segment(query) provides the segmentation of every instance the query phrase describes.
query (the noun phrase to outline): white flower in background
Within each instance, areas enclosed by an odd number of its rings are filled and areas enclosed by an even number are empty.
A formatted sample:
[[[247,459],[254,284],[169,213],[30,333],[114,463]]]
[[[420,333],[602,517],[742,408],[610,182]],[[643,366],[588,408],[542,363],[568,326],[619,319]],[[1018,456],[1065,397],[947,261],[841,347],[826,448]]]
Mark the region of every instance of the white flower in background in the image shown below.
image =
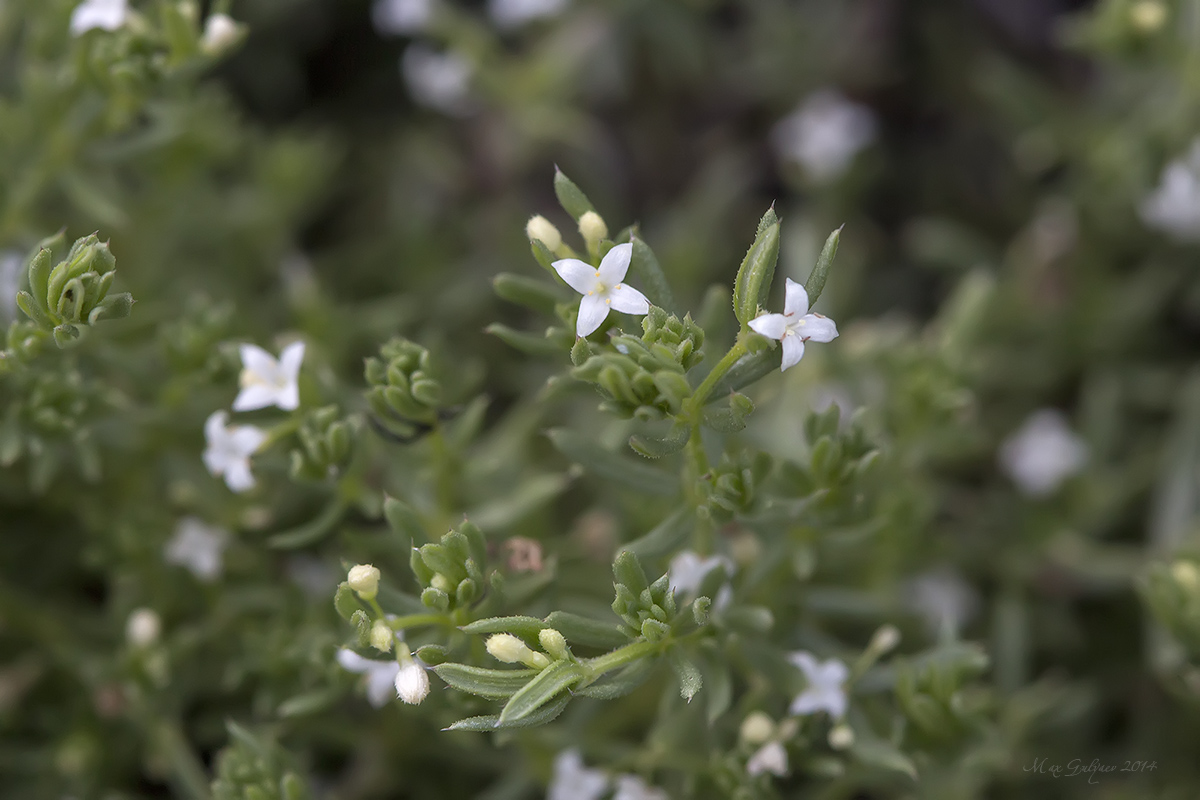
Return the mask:
[[[295,342],[284,348],[278,360],[265,350],[253,344],[243,344],[239,346],[243,367],[239,380],[241,389],[232,406],[234,411],[246,411],[264,408],[273,405],[288,412],[299,407],[298,377],[305,351],[305,343]]]
[[[956,635],[965,623],[973,616],[978,605],[978,597],[974,590],[958,573],[948,569],[939,569],[919,575],[909,583],[906,591],[908,603],[925,621],[930,631],[936,635],[944,631]]]
[[[15,251],[0,252],[0,326],[4,326],[16,317],[17,307],[15,297],[20,288],[23,273],[22,268],[24,260],[21,254]]]
[[[646,783],[638,776],[630,774],[623,774],[616,777],[616,783],[617,787],[612,800],[669,800],[668,795],[662,790],[651,786]]]
[[[186,516],[179,521],[171,538],[164,547],[164,559],[167,563],[181,566],[186,568],[202,581],[212,581],[221,575],[223,552],[227,545],[229,535],[227,531],[221,528],[208,525],[198,518]]]
[[[1087,459],[1087,446],[1071,431],[1063,414],[1053,409],[1042,409],[1030,416],[1024,424],[1003,443],[999,456],[1000,465],[1023,493],[1032,496],[1044,496],[1052,493],[1067,479],[1081,470]]]
[[[208,54],[215,55],[227,50],[237,42],[242,35],[243,27],[227,14],[217,13],[211,15],[206,19],[200,43],[201,49]]]
[[[1143,199],[1139,207],[1140,216],[1147,225],[1161,230],[1182,241],[1200,241],[1200,138],[1193,142],[1187,156],[1173,160],[1164,168],[1159,185]]]
[[[420,104],[451,115],[463,115],[469,110],[468,96],[473,69],[470,63],[461,56],[452,52],[440,53],[423,44],[413,44],[406,49],[401,60],[402,73],[413,99]]]
[[[772,132],[773,143],[782,158],[799,163],[813,180],[827,183],[844,172],[857,154],[875,139],[875,118],[869,109],[846,99],[842,94],[833,90],[822,90],[813,94],[794,112],[777,123]]]
[[[567,4],[567,0],[488,0],[488,14],[496,26],[503,29],[517,28],[538,19],[554,16],[562,12]]]
[[[377,32],[382,35],[400,35],[416,33],[424,30],[429,24],[432,16],[433,6],[432,0],[376,0],[372,8],[372,21]]]
[[[789,770],[787,750],[780,741],[768,741],[753,754],[747,762],[746,771],[751,776],[757,776],[761,774],[768,773],[778,776],[785,776]]]
[[[555,759],[553,777],[548,790],[546,800],[597,800],[605,794],[609,786],[609,778],[603,771],[586,768],[579,750],[569,749],[560,752]]]
[[[365,658],[346,648],[340,648],[337,654],[337,661],[345,669],[353,673],[366,675],[366,692],[369,703],[376,708],[384,706],[394,697],[401,668],[397,660],[375,660]]]
[[[670,587],[675,591],[683,595],[694,594],[708,573],[719,566],[723,566],[727,574],[732,574],[735,567],[728,557],[717,555],[704,558],[692,551],[688,550],[679,553],[671,559],[668,570]]]
[[[126,623],[126,640],[135,647],[146,647],[157,640],[161,631],[161,619],[155,611],[147,608],[138,608],[131,613]]]
[[[826,711],[835,719],[839,719],[845,714],[848,702],[844,684],[849,675],[849,671],[845,664],[836,658],[821,663],[809,652],[798,652],[789,655],[789,660],[804,673],[808,683],[807,688],[793,700],[788,713],[795,715],[803,715],[812,714],[822,710]]]
[[[603,258],[598,268],[577,259],[569,258],[553,262],[552,266],[567,284],[582,295],[577,320],[577,336],[586,337],[599,328],[611,310],[637,315],[643,315],[649,312],[649,302],[643,294],[623,282],[630,266],[633,244],[625,243],[613,247]]]
[[[128,14],[127,4],[126,0],[85,0],[73,10],[70,20],[70,31],[72,35],[78,36],[92,29],[100,29],[111,31],[118,29],[125,24]]]
[[[203,460],[210,473],[217,477],[223,477],[228,487],[236,493],[252,489],[256,483],[250,469],[250,458],[267,439],[267,433],[255,427],[247,425],[227,426],[228,412],[218,411],[210,415],[205,423],[206,449],[203,454]]]
[[[804,354],[806,341],[829,342],[838,336],[836,325],[832,320],[822,315],[809,313],[809,303],[806,289],[801,285],[787,278],[786,283],[785,310],[783,314],[769,313],[758,316],[749,322],[750,327],[756,332],[769,338],[780,340],[782,344],[782,356],[781,371],[786,370],[800,361]]]

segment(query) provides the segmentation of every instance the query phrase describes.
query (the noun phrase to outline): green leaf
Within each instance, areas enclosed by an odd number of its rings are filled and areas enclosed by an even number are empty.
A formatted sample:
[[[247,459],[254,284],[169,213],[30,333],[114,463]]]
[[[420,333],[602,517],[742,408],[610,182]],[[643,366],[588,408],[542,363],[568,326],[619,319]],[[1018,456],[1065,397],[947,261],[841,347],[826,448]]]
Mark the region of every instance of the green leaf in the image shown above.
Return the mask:
[[[32,295],[25,291],[19,291],[16,296],[16,304],[21,311],[34,322],[40,326],[49,328],[55,324],[41,308]]]
[[[543,707],[558,694],[584,678],[587,672],[581,665],[568,661],[556,661],[540,672],[538,676],[530,681],[509,700],[500,714],[499,725],[506,726],[519,722]]]
[[[539,670],[529,669],[489,669],[456,663],[443,663],[433,667],[433,671],[444,681],[455,689],[489,699],[508,699],[527,684],[531,679],[539,674]]]
[[[554,179],[554,188],[556,196],[563,209],[577,221],[586,213],[590,211],[595,212],[595,208],[583,192],[560,170],[556,166],[556,173]]]
[[[340,616],[345,620],[349,622],[352,618],[355,612],[364,609],[356,595],[347,582],[343,581],[338,587],[335,593],[334,602],[335,608]]]
[[[485,328],[485,332],[496,336],[513,348],[528,355],[537,356],[555,355],[560,354],[566,350],[558,340],[543,336],[518,331],[499,323],[493,323]]]
[[[629,639],[618,623],[601,621],[564,611],[555,611],[545,618],[546,625],[560,632],[569,642],[599,648],[614,648],[628,643]]]
[[[732,368],[717,382],[708,398],[708,404],[725,398],[731,394],[759,380],[780,367],[781,359],[780,348],[763,350],[746,356],[738,360]]]
[[[316,518],[302,525],[274,535],[267,539],[266,543],[269,548],[287,550],[310,546],[322,540],[331,533],[341,520],[345,507],[340,499],[334,499]]]
[[[744,395],[734,392],[729,395],[729,405],[725,408],[708,408],[703,412],[702,423],[708,427],[720,433],[733,433],[743,430],[747,424],[748,417],[753,411],[755,406],[751,400]]]
[[[634,235],[631,239],[632,246],[631,269],[639,282],[639,287],[651,303],[672,313],[677,313],[674,298],[668,282],[656,257],[651,248],[641,239]]]
[[[282,718],[288,718],[308,715],[322,711],[327,708],[340,698],[340,692],[328,690],[320,690],[295,696],[281,703],[277,709],[277,715]]]
[[[773,207],[765,213],[759,224],[755,239],[743,260],[735,279],[733,305],[736,317],[743,327],[758,315],[759,308],[767,302],[779,253],[780,239],[780,224]]]
[[[684,507],[674,512],[650,531],[637,539],[625,545],[622,549],[630,551],[643,560],[655,559],[675,552],[686,541],[690,538],[695,526],[694,514],[691,509]]]
[[[500,715],[486,715],[467,718],[459,721],[444,729],[444,731],[476,731],[489,732],[501,728],[521,728],[534,727],[550,722],[559,716],[570,702],[571,696],[567,695],[560,698],[518,721],[509,721],[501,724]]]
[[[401,500],[388,496],[384,500],[383,511],[384,516],[392,531],[404,538],[405,547],[419,545],[427,541],[423,525],[419,516],[411,506]]]
[[[649,586],[648,580],[636,554],[630,550],[626,549],[621,551],[616,555],[613,565],[614,583],[625,586],[634,597],[639,597]]]
[[[730,664],[717,650],[715,645],[702,646],[695,651],[694,656],[700,668],[706,688],[706,717],[710,725],[730,708],[732,698],[732,678]]]
[[[494,617],[478,620],[460,628],[464,633],[473,634],[509,633],[532,642],[537,642],[540,631],[549,626],[542,620],[527,616],[506,616],[504,617]]]
[[[628,488],[648,494],[675,495],[679,490],[678,477],[642,463],[604,449],[577,433],[563,429],[554,429],[547,432],[548,437],[557,449],[567,457],[594,475],[620,484]]]
[[[605,676],[595,683],[573,692],[577,695],[606,700],[611,700],[628,695],[646,682],[653,672],[658,662],[651,658],[642,658],[609,676]]]
[[[108,297],[91,311],[88,316],[88,323],[92,324],[104,320],[113,320],[126,318],[130,315],[135,301],[130,293],[122,292]]]
[[[564,297],[555,287],[543,281],[509,273],[500,273],[493,278],[493,288],[497,295],[503,299],[531,310],[548,314],[554,314],[557,303],[564,301]]]
[[[671,431],[666,437],[660,438],[642,434],[632,435],[629,440],[630,447],[640,455],[647,458],[656,459],[679,452],[686,446],[689,436],[689,430],[684,426],[674,426]]]
[[[681,696],[689,702],[701,688],[703,684],[702,674],[696,664],[680,648],[672,648],[668,653],[668,661],[676,675],[679,684]]]
[[[472,521],[489,530],[508,528],[547,504],[563,492],[571,482],[572,478],[569,474],[559,473],[533,476],[523,480],[515,492],[503,495],[496,500],[468,513]]]
[[[840,227],[829,235],[814,267],[805,285],[805,289],[808,296],[810,308],[814,305],[822,293],[839,246],[842,227]]]
[[[911,760],[894,746],[887,742],[880,740],[865,740],[859,737],[850,748],[851,754],[862,763],[887,770],[904,773],[914,780],[918,777],[916,768]]]

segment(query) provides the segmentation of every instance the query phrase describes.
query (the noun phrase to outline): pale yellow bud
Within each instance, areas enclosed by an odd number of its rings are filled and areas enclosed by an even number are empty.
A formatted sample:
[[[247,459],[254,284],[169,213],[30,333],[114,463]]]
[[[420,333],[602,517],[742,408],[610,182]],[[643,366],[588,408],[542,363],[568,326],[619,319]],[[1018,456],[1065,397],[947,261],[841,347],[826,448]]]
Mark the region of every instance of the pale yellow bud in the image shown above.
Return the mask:
[[[496,659],[505,663],[515,663],[523,661],[527,653],[531,652],[527,645],[517,637],[511,634],[503,633],[490,636],[486,643],[486,650]]]
[[[548,653],[558,659],[565,659],[569,657],[569,653],[565,638],[558,630],[551,628],[541,629],[539,636],[539,641],[543,649]]]
[[[1142,0],[1133,5],[1129,11],[1130,20],[1133,26],[1144,33],[1153,33],[1160,29],[1166,21],[1168,12],[1164,4],[1156,0]]]
[[[541,215],[536,215],[529,220],[526,227],[526,233],[529,239],[540,241],[550,252],[555,252],[562,245],[562,238],[560,232],[551,222]]]
[[[608,229],[606,224],[602,217],[593,211],[588,211],[581,216],[578,222],[579,230],[585,241],[591,245],[600,241],[608,237]]]
[[[451,579],[441,573],[435,573],[430,581],[430,585],[434,588],[444,592],[449,595],[453,595],[456,589],[455,585]]]
[[[136,647],[145,647],[155,642],[159,637],[161,630],[161,619],[155,611],[145,608],[139,608],[132,612],[127,620],[126,631],[127,642]]]
[[[376,620],[373,625],[370,632],[370,643],[372,647],[383,652],[391,652],[395,636],[394,632],[390,626],[382,620]]]
[[[243,34],[243,27],[226,14],[218,13],[207,17],[200,44],[203,51],[211,55],[217,55],[230,48],[240,40]]]
[[[851,728],[847,725],[843,724],[839,724],[831,730],[828,736],[828,741],[831,747],[836,750],[844,750],[852,746],[855,740],[855,736]]]
[[[751,713],[744,719],[739,732],[741,740],[750,745],[761,745],[775,736],[776,728],[774,721],[766,714],[760,711],[756,711]]]
[[[888,624],[881,627],[875,632],[869,644],[869,648],[872,652],[882,655],[887,653],[894,649],[900,643],[901,635],[898,629],[893,625]]]
[[[379,582],[381,575],[380,571],[372,565],[357,565],[348,570],[347,581],[350,587],[364,600],[371,600],[377,595]]]
[[[1200,570],[1193,561],[1181,560],[1175,562],[1171,567],[1171,574],[1176,583],[1185,590],[1193,592],[1200,588]]]

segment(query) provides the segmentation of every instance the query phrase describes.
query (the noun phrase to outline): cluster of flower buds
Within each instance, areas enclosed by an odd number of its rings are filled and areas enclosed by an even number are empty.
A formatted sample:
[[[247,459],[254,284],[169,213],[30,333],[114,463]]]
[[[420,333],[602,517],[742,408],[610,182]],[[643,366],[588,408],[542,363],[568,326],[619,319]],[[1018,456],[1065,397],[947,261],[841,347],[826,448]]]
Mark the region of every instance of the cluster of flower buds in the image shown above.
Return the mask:
[[[1157,619],[1183,647],[1193,663],[1200,662],[1200,567],[1191,559],[1182,558],[1169,565],[1161,564],[1151,567],[1141,582],[1141,593]]]
[[[212,800],[250,800],[260,798],[264,800],[308,800],[311,795],[303,780],[288,768],[286,754],[273,743],[263,739],[231,721],[227,725],[231,740],[230,744],[218,753],[216,761],[216,776],[211,788]]]
[[[721,522],[729,521],[735,514],[746,512],[753,503],[756,488],[769,473],[772,465],[771,457],[765,452],[743,452],[734,457],[725,454],[720,463],[698,481],[698,491],[705,499],[705,504],[698,510]]]
[[[62,348],[80,337],[82,328],[90,326],[101,320],[123,318],[131,312],[133,301],[129,293],[108,294],[115,276],[115,261],[107,242],[101,243],[96,234],[78,239],[63,259],[55,263],[55,253],[66,244],[62,233],[42,242],[28,267],[29,291],[18,292],[17,302],[22,311],[42,329],[52,331],[56,343]]]
[[[297,480],[320,481],[337,476],[350,460],[356,431],[352,420],[340,417],[338,407],[327,406],[308,413],[297,434],[301,447],[291,452],[291,476]]]
[[[878,460],[878,452],[867,439],[859,420],[853,416],[845,428],[840,428],[841,409],[833,403],[826,411],[811,414],[805,421],[804,430],[809,447],[810,457],[807,465],[788,465],[785,469],[785,478],[802,497],[822,489],[835,490],[852,486],[868,477]]]
[[[667,573],[650,584],[637,557],[633,552],[626,550],[617,555],[613,565],[615,597],[612,607],[614,611],[626,624],[634,636],[639,635],[652,642],[660,641],[670,636],[677,613],[677,606]]]
[[[944,646],[919,659],[898,662],[895,692],[900,706],[917,731],[931,742],[950,742],[973,730],[984,714],[979,698],[969,691],[968,683],[985,672],[990,661],[987,656],[978,646],[956,643]]]
[[[431,360],[428,350],[406,339],[396,338],[381,347],[380,356],[366,359],[365,378],[370,386],[366,395],[378,423],[395,435],[405,438],[415,435],[421,425],[429,425],[436,420],[442,397],[441,384],[431,375]]]
[[[410,564],[415,576],[422,587],[421,602],[429,608],[447,612],[468,606],[482,596],[484,585],[484,569],[486,565],[486,543],[482,531],[471,522],[465,521],[459,526],[443,535],[439,542],[426,544],[413,548]]]

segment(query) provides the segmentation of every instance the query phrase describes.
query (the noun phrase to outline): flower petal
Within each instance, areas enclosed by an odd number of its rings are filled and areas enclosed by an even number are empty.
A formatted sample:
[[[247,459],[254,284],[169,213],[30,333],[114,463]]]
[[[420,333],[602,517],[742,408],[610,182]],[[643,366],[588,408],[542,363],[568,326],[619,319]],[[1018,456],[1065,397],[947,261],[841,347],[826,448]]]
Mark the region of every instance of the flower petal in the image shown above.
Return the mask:
[[[229,438],[231,445],[239,453],[248,456],[254,453],[268,438],[267,434],[262,430],[256,427],[247,425],[239,425],[231,430]]]
[[[648,299],[639,291],[626,284],[620,283],[613,286],[608,294],[608,298],[611,302],[611,308],[623,313],[637,315],[646,315],[649,311],[650,305]]]
[[[226,438],[226,423],[228,419],[228,412],[220,410],[212,413],[206,420],[204,428],[206,440],[210,445],[223,440]]]
[[[283,378],[290,383],[294,383],[297,379],[305,353],[306,345],[302,340],[288,345],[281,352],[279,363]]]
[[[632,250],[632,243],[625,243],[613,247],[603,258],[599,266],[600,280],[606,285],[610,286],[622,282],[626,276],[631,262]]]
[[[269,379],[275,374],[279,366],[277,360],[267,351],[256,345],[248,343],[244,343],[239,346],[243,369],[254,375],[259,376],[264,379]]]
[[[753,777],[767,772],[779,776],[787,775],[788,767],[788,758],[786,748],[779,741],[770,741],[763,745],[747,762],[746,769],[748,774]]]
[[[767,313],[759,316],[749,322],[751,329],[763,336],[774,339],[782,339],[787,331],[788,319],[783,314]]]
[[[840,687],[849,676],[849,671],[846,665],[841,661],[837,659],[830,659],[819,666],[819,682],[825,686],[835,686]]]
[[[349,671],[354,673],[361,674],[367,672],[370,668],[372,662],[347,648],[340,648],[337,653],[336,658],[340,666]]]
[[[608,315],[610,308],[599,294],[585,295],[580,303],[577,321],[577,336],[585,337],[596,331]]]
[[[793,334],[784,337],[782,340],[782,350],[781,371],[784,371],[798,363],[802,358],[804,354],[805,346],[803,341],[800,336]]]
[[[803,285],[792,281],[789,277],[786,281],[786,290],[784,312],[787,316],[802,316],[808,313],[809,301],[807,293]]]
[[[600,280],[597,274],[597,270],[590,265],[578,259],[562,259],[552,263],[552,266],[562,279],[574,290],[586,296],[589,291],[593,291]]]
[[[261,409],[276,404],[282,393],[270,385],[262,383],[252,383],[242,388],[232,404],[232,411],[239,412]]]
[[[224,478],[229,490],[240,493],[254,488],[256,482],[251,472],[248,459],[232,460],[226,464],[224,470]]]
[[[823,698],[821,694],[811,689],[807,689],[799,695],[794,698],[789,708],[789,715],[804,715],[811,714],[823,709],[825,705]]]
[[[816,342],[830,342],[839,335],[834,321],[821,315],[807,314],[793,324],[793,331],[804,339]]]
[[[367,674],[367,694],[368,702],[375,708],[383,707],[395,697],[394,682],[399,669],[399,664],[394,661],[386,662],[372,661]]]
[[[848,702],[846,694],[842,689],[832,690],[822,693],[823,707],[834,719],[840,719],[845,716]]]
[[[811,683],[818,672],[818,663],[816,659],[812,654],[805,651],[801,651],[788,654],[788,660],[805,674],[806,679]]]

